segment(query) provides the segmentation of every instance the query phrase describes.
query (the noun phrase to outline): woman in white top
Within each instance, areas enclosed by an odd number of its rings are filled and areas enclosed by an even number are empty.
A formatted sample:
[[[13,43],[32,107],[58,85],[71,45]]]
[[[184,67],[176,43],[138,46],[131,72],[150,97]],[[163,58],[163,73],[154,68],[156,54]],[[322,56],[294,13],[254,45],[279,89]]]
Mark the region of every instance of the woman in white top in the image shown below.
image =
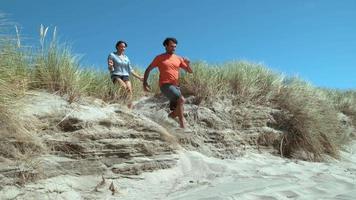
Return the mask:
[[[114,84],[118,84],[127,91],[129,100],[128,108],[132,108],[132,87],[131,83],[129,79],[130,74],[142,81],[143,81],[143,77],[137,74],[132,68],[129,58],[124,54],[127,47],[127,43],[124,41],[118,41],[115,46],[117,51],[112,53],[108,56],[108,68],[110,72],[111,76],[111,78]]]

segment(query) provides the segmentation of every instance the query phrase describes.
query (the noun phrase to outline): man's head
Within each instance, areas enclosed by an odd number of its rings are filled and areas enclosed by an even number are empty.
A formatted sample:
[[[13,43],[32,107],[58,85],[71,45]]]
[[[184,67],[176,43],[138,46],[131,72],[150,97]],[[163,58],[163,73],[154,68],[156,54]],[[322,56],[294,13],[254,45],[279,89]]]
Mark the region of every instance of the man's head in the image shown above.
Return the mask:
[[[174,38],[169,38],[171,37],[167,38],[163,41],[163,44],[166,50],[166,53],[170,54],[174,54],[176,47],[178,43],[178,41]]]

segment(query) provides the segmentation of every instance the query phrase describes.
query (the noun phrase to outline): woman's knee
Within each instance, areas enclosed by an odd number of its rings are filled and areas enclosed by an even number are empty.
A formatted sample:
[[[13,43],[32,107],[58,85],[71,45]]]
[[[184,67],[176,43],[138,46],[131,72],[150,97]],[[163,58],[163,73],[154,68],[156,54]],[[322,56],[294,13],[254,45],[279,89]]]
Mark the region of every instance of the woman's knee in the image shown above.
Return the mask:
[[[128,86],[125,87],[127,88],[125,88],[127,92],[131,94],[132,92],[132,88]]]
[[[128,88],[126,90],[129,95],[130,95],[134,94],[132,93],[132,89]]]
[[[122,88],[125,90],[127,90],[127,85],[120,79],[116,78],[114,84],[120,85],[118,86]]]

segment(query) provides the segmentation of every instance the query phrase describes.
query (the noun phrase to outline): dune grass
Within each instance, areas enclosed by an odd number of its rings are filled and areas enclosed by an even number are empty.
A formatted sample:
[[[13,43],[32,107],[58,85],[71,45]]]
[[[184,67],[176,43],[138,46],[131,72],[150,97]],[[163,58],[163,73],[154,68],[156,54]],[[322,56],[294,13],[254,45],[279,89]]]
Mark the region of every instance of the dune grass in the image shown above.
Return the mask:
[[[183,76],[182,80],[183,84],[183,93],[193,95],[199,100],[195,101],[199,104],[203,101],[209,102],[221,96],[229,96],[238,104],[249,103],[247,104],[267,105],[273,107],[282,111],[280,115],[275,117],[278,124],[278,129],[284,131],[280,138],[281,148],[278,149],[282,155],[289,157],[296,157],[296,154],[303,154],[305,159],[312,160],[321,160],[324,153],[334,157],[338,157],[338,151],[342,143],[341,136],[340,122],[337,117],[338,110],[349,115],[355,116],[352,105],[355,105],[349,96],[346,103],[339,103],[336,110],[332,102],[326,94],[321,90],[297,78],[287,78],[280,74],[273,72],[263,65],[246,62],[231,62],[218,66],[210,66],[205,63],[198,63],[193,65],[195,74],[191,76]]]
[[[284,79],[282,75],[274,72],[261,64],[257,64],[245,62],[232,62],[227,64],[222,68],[226,69],[223,73],[224,74],[224,78],[229,84],[229,93],[232,92],[240,102],[250,101],[248,102],[263,103],[268,102],[283,85],[282,83]]]
[[[79,85],[82,89],[81,93],[87,96],[90,96],[102,99],[102,100],[113,103],[121,103],[125,104],[127,99],[127,95],[125,90],[118,85],[112,83],[109,73],[105,71],[91,70],[82,70],[81,75],[79,81]],[[137,79],[130,77],[130,81],[132,85],[133,95],[133,100],[137,99],[143,96],[142,83]],[[135,70],[136,72],[139,70]]]
[[[209,98],[213,98],[224,95],[231,95],[235,99],[237,103],[251,102],[258,103],[267,103],[282,85],[284,79],[282,75],[276,73],[270,70],[265,66],[243,61],[239,62],[230,62],[219,65],[210,65],[203,62],[195,63],[193,64],[194,74],[191,76],[183,76],[182,80],[183,84],[183,92],[189,95],[193,95],[197,97],[197,102],[201,102],[203,100],[209,100]]]
[[[23,62],[23,52],[19,51],[16,47],[12,46],[7,43],[6,44],[2,43],[2,47],[0,50],[0,156],[14,158],[26,158],[27,155],[40,152],[43,148],[42,144],[37,140],[36,136],[31,135],[29,131],[26,129],[26,125],[15,113],[19,111],[19,106],[18,101],[24,94],[27,89],[27,68],[25,62]]]
[[[61,48],[56,45],[51,45],[49,48],[37,54],[33,64],[33,67],[31,73],[31,80],[30,87],[33,88],[46,89],[50,92],[56,92],[62,95],[67,95],[68,101],[72,102],[78,98],[81,93],[81,89],[78,83],[80,79],[80,74],[79,65],[74,56],[71,55],[70,51],[66,48]]]
[[[222,73],[222,69],[218,67],[212,66],[204,62],[198,62],[191,64],[194,70],[193,74],[189,75],[184,73],[181,76],[181,80],[180,80],[182,92],[184,96],[194,96],[194,103],[199,105],[203,102],[210,102],[211,99],[220,95],[226,94],[223,79]]]
[[[328,89],[324,89],[324,91],[329,99],[332,101],[332,105],[340,112],[351,118],[353,124],[355,125],[356,123],[356,89],[354,90],[348,90],[344,91]]]
[[[284,87],[282,87],[275,100],[275,104],[284,112],[276,119],[280,129],[284,131],[283,139],[280,150],[282,154],[289,157],[298,152],[307,153],[307,159],[312,160],[321,160],[323,154],[327,154],[337,158],[338,154],[338,151],[342,142],[339,136],[341,134],[340,123],[337,117],[337,112],[330,103],[323,92],[315,88],[309,84],[299,80],[294,80]]]
[[[16,87],[16,89],[24,91],[27,89],[29,80],[29,68],[25,59],[26,55],[26,52],[22,51],[21,51],[15,46],[10,43],[4,43],[3,42],[2,47],[0,50],[0,56],[1,60],[0,63],[1,67],[2,79],[8,83],[14,84]]]

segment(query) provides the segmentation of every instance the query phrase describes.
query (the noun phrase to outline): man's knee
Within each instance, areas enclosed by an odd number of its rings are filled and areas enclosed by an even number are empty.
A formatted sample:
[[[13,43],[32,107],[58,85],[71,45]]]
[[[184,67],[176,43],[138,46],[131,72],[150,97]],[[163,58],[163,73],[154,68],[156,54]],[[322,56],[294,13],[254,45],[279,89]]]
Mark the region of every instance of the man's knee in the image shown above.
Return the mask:
[[[179,104],[184,104],[185,100],[186,99],[182,96],[180,96],[177,102]]]

